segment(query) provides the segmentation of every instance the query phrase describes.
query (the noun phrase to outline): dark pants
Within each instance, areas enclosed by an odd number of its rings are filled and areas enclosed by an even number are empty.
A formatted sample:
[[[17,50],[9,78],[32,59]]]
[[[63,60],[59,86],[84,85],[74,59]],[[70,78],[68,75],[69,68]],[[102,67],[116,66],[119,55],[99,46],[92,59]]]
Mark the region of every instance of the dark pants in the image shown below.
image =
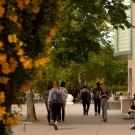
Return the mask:
[[[62,104],[61,111],[62,109],[62,121],[65,121],[65,104]]]
[[[100,109],[101,111],[100,107],[101,105],[100,104],[101,100],[99,99],[94,99],[94,105],[95,113],[101,114],[100,113]]]
[[[52,119],[54,123],[57,121],[60,113],[61,107],[61,103],[53,103],[51,107]]]
[[[50,123],[50,119],[51,115],[50,117],[51,114],[49,109],[48,106],[47,102],[45,102],[46,107],[47,111],[47,117],[48,123]]]
[[[84,116],[87,112],[88,113],[90,105],[90,101],[88,100],[84,101],[82,101],[83,106]]]

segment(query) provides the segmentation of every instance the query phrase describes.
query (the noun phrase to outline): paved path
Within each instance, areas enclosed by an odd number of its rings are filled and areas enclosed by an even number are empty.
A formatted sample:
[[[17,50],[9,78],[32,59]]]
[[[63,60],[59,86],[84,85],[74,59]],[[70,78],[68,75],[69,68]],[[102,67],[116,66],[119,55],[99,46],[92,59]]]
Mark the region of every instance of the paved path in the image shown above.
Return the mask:
[[[90,111],[88,116],[83,116],[82,108],[81,104],[67,105],[66,108],[66,121],[63,123],[59,123],[58,126],[59,130],[55,131],[52,126],[47,126],[46,114],[46,110],[44,104],[36,104],[36,110],[37,114],[38,122],[32,123],[28,123],[25,121],[26,117],[26,105],[23,105],[22,108],[23,120],[20,124],[14,127],[13,126],[14,135],[135,135],[135,131],[129,129],[135,124],[135,121],[133,120],[124,120],[121,114],[121,111],[119,110],[109,110],[108,113],[108,122],[106,123],[102,122],[101,116],[94,116],[94,114],[93,105],[91,105]]]

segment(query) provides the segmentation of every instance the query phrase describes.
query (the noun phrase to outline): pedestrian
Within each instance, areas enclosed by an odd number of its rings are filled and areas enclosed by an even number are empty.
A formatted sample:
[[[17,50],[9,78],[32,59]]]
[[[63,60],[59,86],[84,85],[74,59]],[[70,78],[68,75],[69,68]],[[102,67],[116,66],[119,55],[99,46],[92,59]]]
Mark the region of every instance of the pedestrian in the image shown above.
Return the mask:
[[[96,89],[95,87],[93,91],[93,95],[94,105],[95,115],[98,115],[96,114],[100,115],[100,105],[101,101],[100,97],[99,97],[102,89],[100,85],[100,82],[97,82],[96,85]]]
[[[107,113],[108,105],[109,93],[107,89],[108,88],[103,88],[101,91],[101,96],[100,94],[101,102],[102,114],[102,118],[105,123],[107,120]]]
[[[128,118],[134,119],[135,106],[135,101],[134,99],[129,109],[128,110]]]
[[[88,115],[90,105],[91,101],[91,95],[89,89],[88,91],[86,84],[82,89],[80,95],[82,101],[83,109],[83,113],[84,115]]]
[[[133,102],[135,99],[135,93],[133,96]]]
[[[61,82],[61,83],[59,90],[60,94],[61,92],[62,102],[61,106],[62,118],[63,123],[65,120],[65,113],[66,101],[68,94],[67,88],[65,86],[65,82]],[[61,115],[61,113],[59,114]],[[59,117],[61,118],[61,116]]]
[[[61,107],[62,99],[61,95],[59,91],[58,81],[54,81],[53,84],[53,86],[50,92],[49,91],[48,104],[49,109],[51,112],[51,118],[52,122],[51,123],[54,127],[55,130],[59,129],[57,127],[58,116],[60,113]]]
[[[132,115],[135,116],[135,108],[132,104],[132,108],[130,109],[130,113],[134,114]],[[135,125],[132,127],[130,128],[133,130],[135,130]],[[133,100],[133,105],[134,103],[135,105],[135,100]],[[135,94],[134,93],[134,98],[133,99],[135,98]],[[134,118],[135,118],[135,117],[134,117]]]
[[[48,105],[48,99],[50,90],[52,89],[53,83],[52,81],[48,81],[47,86],[48,87],[44,90],[43,94],[43,98],[45,102],[45,104],[47,111],[47,115],[48,125],[51,125],[50,120],[50,115],[51,115]]]

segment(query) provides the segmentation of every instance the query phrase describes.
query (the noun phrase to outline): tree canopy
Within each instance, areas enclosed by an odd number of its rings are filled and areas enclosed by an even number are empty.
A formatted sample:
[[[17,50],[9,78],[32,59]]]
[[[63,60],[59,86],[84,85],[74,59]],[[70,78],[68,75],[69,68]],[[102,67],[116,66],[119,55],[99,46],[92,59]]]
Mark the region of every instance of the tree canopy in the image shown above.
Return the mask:
[[[132,26],[128,20],[128,16],[127,16],[125,11],[129,9],[131,7],[128,5],[124,5],[123,1],[117,0],[81,0],[66,0],[64,1],[63,2],[63,7],[61,13],[61,22],[60,24],[58,33],[55,39],[52,43],[54,50],[53,49],[54,56],[53,58],[55,62],[55,65],[59,65],[63,66],[68,65],[72,60],[78,63],[83,63],[88,60],[88,56],[89,52],[98,52],[98,49],[99,51],[101,45],[110,44],[110,42],[108,42],[109,34],[107,34],[113,30],[109,28],[111,26],[114,28],[120,28],[124,29],[125,27],[129,28]]]

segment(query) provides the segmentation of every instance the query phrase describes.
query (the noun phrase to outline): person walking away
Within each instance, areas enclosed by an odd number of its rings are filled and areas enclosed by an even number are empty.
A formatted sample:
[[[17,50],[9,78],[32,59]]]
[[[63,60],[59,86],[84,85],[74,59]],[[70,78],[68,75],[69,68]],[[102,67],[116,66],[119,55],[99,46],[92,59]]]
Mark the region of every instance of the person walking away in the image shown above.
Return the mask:
[[[109,93],[107,89],[105,88],[103,88],[101,92],[101,97],[100,95],[101,101],[102,115],[103,121],[106,122],[107,120],[107,111],[108,105]]]
[[[53,82],[53,87],[49,93],[48,101],[48,105],[49,109],[51,112],[51,116],[52,122],[51,122],[54,127],[55,130],[59,129],[57,127],[57,122],[58,118],[57,120],[60,111],[61,109],[62,98],[60,93],[59,92],[58,82],[56,81]]]
[[[61,82],[61,87],[60,85],[59,92],[61,93],[62,101],[61,112],[62,110],[62,120],[64,123],[65,119],[65,113],[66,101],[68,94],[68,92],[66,88],[65,87],[65,82]],[[61,116],[61,113],[60,114]]]
[[[51,125],[50,120],[50,111],[48,107],[48,99],[50,90],[52,89],[53,83],[54,82],[50,81],[47,83],[47,87],[44,91],[43,94],[43,98],[45,102],[45,104],[47,111],[47,115],[48,125]]]
[[[97,82],[96,85],[96,89],[95,87],[93,91],[93,95],[94,105],[95,115],[98,115],[96,114],[100,115],[100,109],[101,111],[100,106],[101,101],[100,97],[99,97],[102,89],[100,85],[100,82]]]
[[[83,109],[84,114],[83,112],[84,115],[88,115],[90,105],[91,101],[91,95],[88,89],[87,88],[86,84],[82,89],[80,95],[82,101]]]

